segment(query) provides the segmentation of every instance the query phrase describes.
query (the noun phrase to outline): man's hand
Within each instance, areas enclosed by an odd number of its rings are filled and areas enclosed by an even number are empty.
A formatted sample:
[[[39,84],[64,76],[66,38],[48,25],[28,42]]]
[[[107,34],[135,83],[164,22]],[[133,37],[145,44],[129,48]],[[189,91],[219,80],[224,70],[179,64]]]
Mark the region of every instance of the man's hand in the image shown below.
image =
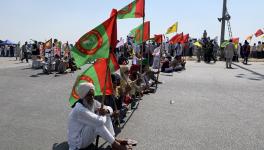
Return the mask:
[[[114,111],[112,115],[114,118],[118,118],[120,116],[120,112],[121,111],[118,110]]]
[[[104,108],[101,108],[97,110],[99,113],[99,115],[104,116],[105,116],[105,115],[110,113],[109,110],[108,110]]]

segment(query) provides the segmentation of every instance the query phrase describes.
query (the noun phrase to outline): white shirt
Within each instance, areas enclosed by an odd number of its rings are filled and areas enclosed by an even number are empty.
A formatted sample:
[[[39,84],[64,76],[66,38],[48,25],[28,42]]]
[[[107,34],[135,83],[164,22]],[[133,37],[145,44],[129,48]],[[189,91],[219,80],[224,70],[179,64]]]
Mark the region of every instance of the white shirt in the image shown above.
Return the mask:
[[[100,116],[94,113],[96,109],[100,108],[101,107],[101,103],[95,100],[94,99],[94,104],[88,109],[81,104],[80,103],[76,103],[75,107],[74,107],[69,115],[68,124],[68,141],[70,149],[78,149],[82,148],[85,143],[92,143],[96,137],[97,136],[92,134],[93,133],[92,129],[98,126],[103,126],[106,122],[106,116]],[[104,107],[109,110],[110,114],[110,116],[113,112],[112,108],[108,106]],[[92,135],[87,135],[87,133],[92,133],[90,134]]]
[[[257,50],[255,45],[254,45],[250,48],[252,49],[250,50],[255,52]]]

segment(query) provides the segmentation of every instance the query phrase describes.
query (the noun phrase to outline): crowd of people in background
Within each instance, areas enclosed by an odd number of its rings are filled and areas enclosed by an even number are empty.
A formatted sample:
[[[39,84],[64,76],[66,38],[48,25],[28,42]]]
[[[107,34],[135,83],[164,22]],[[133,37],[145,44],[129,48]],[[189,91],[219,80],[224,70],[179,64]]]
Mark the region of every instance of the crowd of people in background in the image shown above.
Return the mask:
[[[59,73],[64,73],[68,68],[72,71],[76,71],[78,69],[75,65],[72,57],[71,56],[70,50],[72,46],[72,45],[68,44],[68,42],[63,44],[55,38],[54,41],[43,42],[37,41],[25,42],[25,43],[21,45],[20,42],[18,44],[6,45],[0,45],[0,51],[1,57],[15,57],[17,61],[21,61],[22,64],[25,60],[28,64],[30,58],[32,61],[32,68],[36,69],[43,68],[44,73],[51,73],[52,71],[56,71]]]

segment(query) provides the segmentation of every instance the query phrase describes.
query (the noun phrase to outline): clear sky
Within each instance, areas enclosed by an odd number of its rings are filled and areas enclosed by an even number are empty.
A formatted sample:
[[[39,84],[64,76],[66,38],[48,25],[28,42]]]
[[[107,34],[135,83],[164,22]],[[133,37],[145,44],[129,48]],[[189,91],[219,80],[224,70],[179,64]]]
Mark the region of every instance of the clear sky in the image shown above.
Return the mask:
[[[83,34],[97,26],[109,17],[112,8],[120,9],[131,2],[133,0],[1,0],[0,19],[0,39],[2,40],[9,39],[17,42],[31,39],[43,41],[52,38],[57,38],[64,42],[68,41],[72,43],[78,40]],[[205,29],[207,30],[209,36],[213,37],[217,36],[220,37],[220,29],[221,25],[217,18],[221,16],[223,0],[146,0],[146,21],[151,21],[151,35],[165,33],[167,28],[175,22],[179,21],[179,27],[178,32],[189,33],[191,37],[200,37]],[[264,0],[228,0],[228,10],[231,16],[231,24],[234,37],[240,37],[243,41],[246,36],[250,35],[260,28],[264,29],[264,14],[263,12]],[[142,19],[124,19],[122,20],[118,20],[118,35],[124,37],[128,34],[130,30],[141,23],[142,23]]]

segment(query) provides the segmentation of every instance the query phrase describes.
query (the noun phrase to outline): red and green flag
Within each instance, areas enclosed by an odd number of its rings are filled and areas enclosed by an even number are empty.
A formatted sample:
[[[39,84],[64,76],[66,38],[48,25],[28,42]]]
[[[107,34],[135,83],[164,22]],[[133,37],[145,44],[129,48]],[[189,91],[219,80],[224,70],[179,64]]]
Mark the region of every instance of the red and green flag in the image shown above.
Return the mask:
[[[110,58],[109,63],[110,72],[113,73],[119,69],[120,67],[116,58],[114,54],[114,53],[111,52],[110,54]]]
[[[71,106],[73,106],[78,99],[80,99],[80,98],[77,92],[77,88],[80,83],[87,82],[93,83],[95,87],[95,94],[96,96],[103,95],[104,88],[106,75],[108,75],[106,83],[106,95],[110,95],[112,94],[112,90],[111,73],[109,70],[107,74],[106,74],[107,70],[107,59],[106,59],[100,58],[102,59],[97,59],[95,63],[86,70],[78,77],[72,90],[71,95],[69,101]]]
[[[143,24],[142,24],[130,31],[130,35],[134,37],[134,41],[136,44],[140,44],[150,39],[150,21],[148,21],[144,23],[144,27],[143,29]]]
[[[77,66],[80,67],[84,65],[89,61],[91,61],[100,58],[108,58],[109,56],[109,51],[113,42],[114,35],[117,35],[113,32],[116,32],[116,15],[113,15],[107,20],[92,30],[83,35],[76,43],[74,47],[73,47],[71,51],[74,58]]]
[[[135,18],[140,18],[145,16],[145,0],[134,0],[133,2],[123,8],[117,12],[117,17],[118,19]]]

